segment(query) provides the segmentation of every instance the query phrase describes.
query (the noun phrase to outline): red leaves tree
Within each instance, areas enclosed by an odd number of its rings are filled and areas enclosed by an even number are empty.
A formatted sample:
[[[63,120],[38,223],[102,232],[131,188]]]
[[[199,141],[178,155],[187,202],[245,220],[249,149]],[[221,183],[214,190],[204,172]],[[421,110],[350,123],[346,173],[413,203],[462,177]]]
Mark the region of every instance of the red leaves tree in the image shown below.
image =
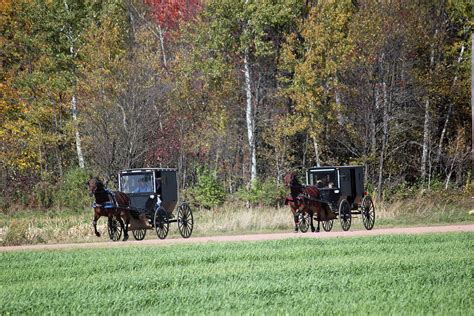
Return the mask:
[[[169,30],[175,30],[178,28],[180,21],[188,21],[194,18],[201,8],[201,1],[197,0],[146,0],[145,3],[150,7],[152,16],[156,23],[160,25],[162,29]]]

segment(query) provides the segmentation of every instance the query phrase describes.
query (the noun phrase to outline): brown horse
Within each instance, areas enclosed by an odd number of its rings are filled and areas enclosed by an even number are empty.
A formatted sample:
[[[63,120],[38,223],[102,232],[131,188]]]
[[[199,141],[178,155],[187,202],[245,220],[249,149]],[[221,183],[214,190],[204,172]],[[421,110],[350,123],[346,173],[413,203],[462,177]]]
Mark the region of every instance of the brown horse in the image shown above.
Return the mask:
[[[107,216],[110,225],[114,216],[117,219],[124,233],[123,241],[128,240],[128,227],[130,220],[130,211],[128,208],[130,205],[130,200],[128,196],[122,192],[117,191],[113,192],[105,188],[103,183],[96,177],[90,179],[86,184],[90,195],[95,197],[93,226],[97,237],[102,236],[97,230],[97,220],[102,216]],[[110,207],[105,207],[107,203],[112,203]]]
[[[295,223],[295,232],[298,232],[299,214],[309,214],[310,219],[311,232],[320,232],[320,221],[330,219],[332,213],[329,206],[325,203],[320,203],[320,197],[321,195],[319,189],[315,186],[304,186],[300,184],[295,173],[290,172],[285,175],[284,180],[285,186],[290,187],[290,193],[285,200],[285,204],[289,205],[293,214]],[[313,222],[314,213],[315,214],[318,222],[317,228],[314,227]]]

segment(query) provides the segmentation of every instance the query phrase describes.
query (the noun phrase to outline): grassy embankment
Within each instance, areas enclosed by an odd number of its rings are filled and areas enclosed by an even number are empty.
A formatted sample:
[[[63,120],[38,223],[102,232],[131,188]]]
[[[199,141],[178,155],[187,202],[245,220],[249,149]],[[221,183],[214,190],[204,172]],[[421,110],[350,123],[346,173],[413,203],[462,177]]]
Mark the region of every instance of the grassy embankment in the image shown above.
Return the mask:
[[[106,241],[106,218],[99,219],[99,229],[104,235],[98,239],[93,233],[91,224],[92,216],[92,210],[88,208],[83,210],[71,211],[25,211],[8,214],[0,213],[0,244],[9,245],[44,243]],[[411,199],[400,200],[390,203],[383,203],[375,201],[376,209],[376,220],[375,227],[409,226],[416,225],[433,225],[453,223],[465,223],[474,221],[474,215],[468,214],[472,207],[472,200],[469,195],[458,193],[421,195]],[[193,236],[291,231],[293,229],[292,216],[288,208],[255,208],[249,209],[241,206],[228,204],[210,211],[194,209],[195,225]],[[179,237],[176,224],[171,224],[170,229],[170,234],[168,238]],[[363,229],[361,218],[354,218],[352,229]],[[152,231],[147,231],[147,238],[156,238],[156,234]],[[333,230],[340,230],[340,223],[335,223]]]
[[[182,245],[156,247],[147,246],[59,251],[0,252],[0,314],[63,314],[67,313],[98,314],[154,314],[158,313],[181,314],[209,313],[326,314],[421,314],[464,315],[471,314],[474,307],[473,269],[472,264],[474,242],[473,233],[457,233],[410,236],[387,236],[358,238],[316,239],[293,239],[265,242]]]

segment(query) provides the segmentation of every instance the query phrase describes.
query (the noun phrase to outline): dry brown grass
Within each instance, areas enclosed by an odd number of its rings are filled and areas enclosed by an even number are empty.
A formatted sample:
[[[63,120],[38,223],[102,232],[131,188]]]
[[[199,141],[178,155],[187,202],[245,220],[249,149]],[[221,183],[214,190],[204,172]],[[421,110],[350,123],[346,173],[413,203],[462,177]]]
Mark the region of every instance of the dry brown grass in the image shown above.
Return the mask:
[[[98,221],[98,228],[103,237],[98,238],[94,235],[91,223],[93,213],[89,208],[81,212],[65,213],[25,212],[21,214],[3,215],[0,219],[0,244],[9,245],[40,243],[55,243],[103,241],[108,240],[105,217]],[[375,200],[376,210],[376,218],[375,227],[390,226],[404,226],[470,222],[474,221],[474,214],[468,214],[472,209],[472,201],[470,196],[461,195],[435,195],[431,196],[419,195],[407,200],[396,200],[389,203]],[[271,208],[263,207],[247,208],[235,203],[221,206],[212,210],[204,210],[194,209],[194,215],[195,223],[193,236],[204,236],[232,234],[240,234],[264,232],[280,232],[293,230],[293,217],[289,208]],[[176,223],[171,223],[170,228],[169,238],[180,238]],[[360,218],[353,219],[352,229],[363,229]],[[156,234],[152,231],[147,231],[147,238],[156,238]],[[333,230],[340,230],[340,225],[335,223]]]
[[[226,233],[235,234],[249,232],[256,232],[288,230],[291,226],[292,216],[289,208],[267,208],[263,207],[255,208],[248,208],[231,205],[227,205],[217,209],[209,211],[203,210],[197,211],[195,216],[196,224],[195,232],[197,235],[220,234]]]

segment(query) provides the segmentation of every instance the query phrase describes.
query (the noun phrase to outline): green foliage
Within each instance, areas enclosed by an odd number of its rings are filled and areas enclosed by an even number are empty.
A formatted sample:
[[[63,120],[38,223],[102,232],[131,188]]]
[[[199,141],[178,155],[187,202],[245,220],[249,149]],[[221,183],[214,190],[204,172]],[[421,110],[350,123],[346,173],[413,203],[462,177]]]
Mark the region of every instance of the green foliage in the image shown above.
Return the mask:
[[[171,247],[143,246],[57,251],[12,252],[0,253],[0,298],[0,314],[79,314],[89,311],[99,314],[135,314],[138,306],[141,314],[230,314],[304,315],[316,311],[329,315],[346,315],[350,306],[350,313],[355,315],[376,314],[414,314],[469,315],[472,310],[472,253],[474,237],[472,233],[458,233],[409,236],[387,236],[356,238],[312,239],[298,238],[268,242],[179,245]],[[102,304],[96,304],[99,297]]]
[[[194,198],[195,202],[202,207],[209,209],[213,207],[221,204],[224,202],[226,194],[224,188],[218,180],[216,173],[204,168],[199,168],[197,175],[197,182],[196,186],[192,188],[191,193]]]
[[[383,191],[384,201],[389,203],[402,200],[411,200],[420,197],[427,197],[431,196],[434,198],[446,198],[450,201],[450,197],[458,197],[464,195],[468,196],[471,193],[463,188],[451,188],[445,189],[445,180],[441,178],[431,178],[428,188],[428,183],[425,183],[420,180],[412,184],[408,184],[405,182],[395,186],[391,186]],[[369,192],[375,196],[375,193],[369,185]],[[438,203],[443,203],[443,200],[439,200]],[[468,182],[465,186],[469,187]]]
[[[61,183],[60,187],[57,193],[56,199],[57,205],[61,207],[63,206],[72,209],[82,209],[90,204],[90,199],[85,184],[89,178],[89,174],[86,169],[76,168],[72,168],[65,174],[64,178]]]
[[[472,0],[418,2],[380,1],[219,0],[205,1],[193,17],[172,31],[157,25],[150,17],[147,3],[112,1],[82,1],[6,0],[0,2],[0,37],[2,66],[0,70],[0,149],[0,191],[9,193],[0,195],[0,208],[14,208],[21,203],[46,208],[55,205],[73,207],[84,205],[83,199],[59,175],[77,159],[74,149],[75,126],[79,126],[87,164],[110,175],[130,166],[170,166],[179,159],[186,162],[181,171],[187,186],[194,181],[194,166],[213,165],[233,192],[248,180],[244,176],[249,163],[249,149],[243,131],[243,56],[248,57],[256,120],[255,124],[259,171],[264,179],[279,178],[282,170],[315,162],[316,154],[323,164],[361,163],[368,166],[367,184],[376,183],[380,177],[386,197],[409,197],[427,185],[396,187],[407,175],[415,179],[420,176],[421,142],[423,138],[424,105],[429,100],[430,125],[430,178],[441,179],[432,183],[431,190],[442,190],[447,177],[456,175],[455,185],[470,192],[469,157],[471,140],[469,130],[459,133],[459,126],[470,125],[470,89],[472,14]],[[242,190],[239,195],[254,204],[276,205],[276,190],[263,184],[253,191]],[[197,189],[197,198],[207,207],[221,203],[223,192],[211,192],[215,179]],[[77,98],[78,122],[73,122],[70,108],[73,94]],[[55,182],[45,180],[44,172],[53,175]],[[457,134],[461,141],[453,142]]]
[[[0,196],[0,212],[5,213],[9,207],[10,206],[9,202],[11,202],[5,196],[1,195]]]
[[[40,208],[48,208],[52,206],[54,201],[55,195],[56,186],[50,181],[48,181],[42,180],[35,185],[34,190],[35,202],[36,200],[36,206]]]
[[[275,207],[280,206],[283,204],[286,192],[286,191],[283,185],[277,185],[274,181],[270,180],[260,181],[262,180],[257,180],[251,188],[243,188],[237,192],[237,197],[254,205]]]

